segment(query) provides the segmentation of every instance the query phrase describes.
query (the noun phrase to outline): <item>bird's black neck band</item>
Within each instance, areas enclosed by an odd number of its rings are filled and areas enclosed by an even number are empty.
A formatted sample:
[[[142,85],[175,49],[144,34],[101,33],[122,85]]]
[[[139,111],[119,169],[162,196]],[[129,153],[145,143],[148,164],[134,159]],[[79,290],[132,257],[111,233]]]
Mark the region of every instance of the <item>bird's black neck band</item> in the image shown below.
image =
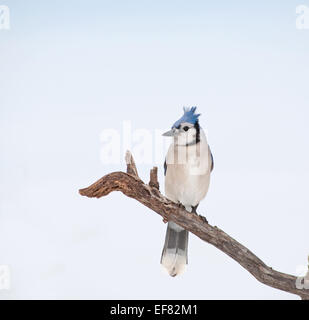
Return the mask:
[[[196,130],[196,135],[195,140],[191,142],[186,144],[187,147],[190,146],[198,144],[200,141],[200,128],[199,123],[197,120],[195,124],[194,123],[194,127]]]

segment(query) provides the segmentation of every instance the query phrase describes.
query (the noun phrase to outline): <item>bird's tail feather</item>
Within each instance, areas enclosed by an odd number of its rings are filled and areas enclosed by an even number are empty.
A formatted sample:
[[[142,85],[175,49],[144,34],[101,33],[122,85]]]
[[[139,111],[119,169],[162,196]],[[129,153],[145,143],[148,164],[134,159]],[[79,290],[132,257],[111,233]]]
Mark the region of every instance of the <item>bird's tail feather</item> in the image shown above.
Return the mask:
[[[169,222],[167,226],[166,237],[161,259],[161,263],[166,269],[171,276],[174,277],[179,274],[183,273],[188,262],[188,231],[187,231],[173,222]]]

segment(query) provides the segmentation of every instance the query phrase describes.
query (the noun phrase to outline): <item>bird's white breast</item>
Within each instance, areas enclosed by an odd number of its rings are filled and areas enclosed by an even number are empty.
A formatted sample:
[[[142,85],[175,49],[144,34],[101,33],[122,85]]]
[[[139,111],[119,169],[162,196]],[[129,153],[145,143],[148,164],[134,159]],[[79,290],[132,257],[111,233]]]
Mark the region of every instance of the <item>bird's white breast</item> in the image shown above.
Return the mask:
[[[206,195],[209,187],[211,166],[211,158],[210,153],[205,135],[201,129],[201,140],[199,144],[188,146],[177,146],[173,143],[170,147],[166,159],[167,165],[167,169],[165,181],[165,193],[168,198],[175,202],[179,202],[186,206],[196,206]]]

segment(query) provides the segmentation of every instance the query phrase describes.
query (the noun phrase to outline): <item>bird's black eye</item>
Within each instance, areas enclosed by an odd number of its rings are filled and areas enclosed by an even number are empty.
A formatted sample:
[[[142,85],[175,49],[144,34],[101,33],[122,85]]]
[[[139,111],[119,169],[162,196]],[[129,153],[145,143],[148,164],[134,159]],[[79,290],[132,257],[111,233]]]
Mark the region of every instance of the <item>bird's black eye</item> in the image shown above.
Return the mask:
[[[188,125],[187,127],[186,125],[183,129],[184,131],[188,131],[189,129]]]

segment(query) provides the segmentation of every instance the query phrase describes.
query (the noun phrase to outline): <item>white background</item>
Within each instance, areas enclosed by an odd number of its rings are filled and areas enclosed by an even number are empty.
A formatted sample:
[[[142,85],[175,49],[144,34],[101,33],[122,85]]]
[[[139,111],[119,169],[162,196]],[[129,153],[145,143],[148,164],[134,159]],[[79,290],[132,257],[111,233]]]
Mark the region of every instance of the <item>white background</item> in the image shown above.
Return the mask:
[[[102,165],[100,134],[106,127],[121,130],[123,120],[130,120],[134,129],[145,128],[153,133],[157,129],[168,129],[182,114],[182,106],[197,105],[201,114],[201,125],[206,128],[215,160],[215,167],[208,196],[201,204],[199,210],[214,225],[218,226],[246,246],[272,267],[286,273],[296,274],[297,268],[307,263],[308,245],[309,128],[308,81],[309,31],[295,29],[297,1],[215,1],[210,2],[200,1],[86,1],[11,1],[1,1],[11,9],[11,30],[0,32],[0,264],[11,266],[11,290],[0,291],[0,299],[290,299],[299,299],[294,296],[262,285],[236,263],[221,252],[191,235],[189,246],[189,267],[183,276],[171,279],[161,270],[159,262],[166,228],[160,217],[135,201],[117,193],[98,200],[80,197],[77,189],[87,186],[108,172],[124,169],[124,164]],[[141,177],[148,181],[149,170],[153,163],[138,166]],[[163,186],[163,168],[160,166],[160,181]]]

